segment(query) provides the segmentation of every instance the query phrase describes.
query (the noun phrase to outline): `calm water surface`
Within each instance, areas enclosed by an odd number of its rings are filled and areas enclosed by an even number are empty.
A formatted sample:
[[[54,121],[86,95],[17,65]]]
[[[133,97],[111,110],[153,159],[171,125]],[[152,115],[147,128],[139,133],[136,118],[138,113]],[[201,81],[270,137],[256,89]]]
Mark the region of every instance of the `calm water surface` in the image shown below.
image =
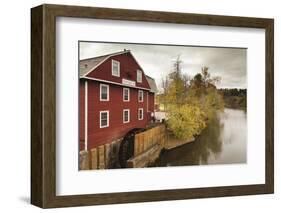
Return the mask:
[[[169,151],[162,152],[159,158],[153,166],[172,166],[195,165],[220,164],[242,163],[246,163],[247,155],[247,121],[246,112],[243,110],[229,109],[225,109],[224,112],[218,114],[217,118],[210,122],[207,128],[203,131],[201,135],[197,137],[195,141]]]

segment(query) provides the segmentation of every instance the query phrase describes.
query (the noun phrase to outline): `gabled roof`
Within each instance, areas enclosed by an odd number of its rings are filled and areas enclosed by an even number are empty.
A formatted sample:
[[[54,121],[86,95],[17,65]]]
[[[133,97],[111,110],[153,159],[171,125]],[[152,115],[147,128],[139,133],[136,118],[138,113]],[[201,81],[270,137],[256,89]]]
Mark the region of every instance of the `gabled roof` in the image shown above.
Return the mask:
[[[109,58],[109,57],[118,55],[130,52],[130,50],[125,50],[123,51],[117,52],[109,54],[96,57],[89,58],[81,60],[80,61],[79,65],[80,71],[79,69],[80,77],[84,77],[90,72],[96,68],[98,66]]]
[[[128,50],[124,49],[124,51],[117,52],[100,56],[96,57],[89,58],[80,60],[79,67],[80,78],[86,77],[86,75],[92,71],[104,62],[109,58],[113,56],[119,55],[121,54],[130,53],[133,58],[142,70],[143,70],[134,57],[132,53]],[[150,88],[149,92],[157,93],[158,90],[156,84],[155,80],[151,77],[147,75],[145,75],[145,76]]]
[[[93,58],[82,60],[80,60],[80,77],[84,76],[86,74],[99,64],[101,62],[107,58],[107,56],[101,56],[99,57]]]
[[[147,75],[145,75],[151,89],[150,88],[150,92],[157,93],[158,91],[157,86],[155,80],[151,77]]]

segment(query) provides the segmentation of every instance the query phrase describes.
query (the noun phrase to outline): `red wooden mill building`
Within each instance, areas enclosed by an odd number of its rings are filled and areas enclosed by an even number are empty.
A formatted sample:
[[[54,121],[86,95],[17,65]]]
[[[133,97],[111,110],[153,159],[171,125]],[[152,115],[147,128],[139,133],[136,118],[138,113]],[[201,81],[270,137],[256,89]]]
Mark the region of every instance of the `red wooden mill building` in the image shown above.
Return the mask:
[[[152,114],[154,111],[155,94],[157,90],[156,84],[153,78],[145,75],[144,71],[133,55],[128,49],[124,51],[87,59],[80,60],[80,64],[79,105],[79,111],[80,125],[79,129],[80,145],[80,151],[85,150],[90,150],[95,147],[121,139],[130,130],[136,128],[144,128],[152,122]]]

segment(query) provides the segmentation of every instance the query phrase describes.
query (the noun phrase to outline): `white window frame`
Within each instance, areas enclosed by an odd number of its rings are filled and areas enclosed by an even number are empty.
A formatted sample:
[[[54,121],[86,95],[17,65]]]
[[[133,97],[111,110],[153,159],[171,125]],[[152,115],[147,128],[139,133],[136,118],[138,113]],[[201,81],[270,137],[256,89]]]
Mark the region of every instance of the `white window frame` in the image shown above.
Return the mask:
[[[128,88],[123,88],[123,101],[125,102],[129,102],[130,100],[130,89]],[[128,92],[128,100],[125,100],[125,93],[126,89]]]
[[[138,90],[138,102],[143,102],[144,100],[144,94],[143,90]],[[142,97],[140,101],[140,94],[142,94],[141,97]]]
[[[142,83],[142,71],[141,70],[137,70],[137,81],[138,83]]]
[[[100,128],[104,128],[109,127],[109,111],[107,110],[105,111],[100,111],[99,118],[99,126]],[[107,125],[103,126],[100,124],[102,123],[101,120],[101,114],[103,113],[107,113]]]
[[[138,120],[143,120],[144,118],[144,112],[143,108],[138,108]],[[142,115],[140,119],[140,111],[142,112],[141,116]]]
[[[100,84],[100,101],[109,101],[109,85],[105,84]],[[107,87],[107,99],[102,99],[102,88],[103,86]]]
[[[130,121],[130,109],[124,109],[123,112],[123,123],[129,123]],[[128,112],[128,121],[125,121],[125,112]]]
[[[111,63],[112,67],[111,65],[111,70],[112,76],[120,77],[120,62],[116,60],[114,60],[112,59]],[[114,63],[117,63],[118,67],[118,72],[116,75],[113,71]]]

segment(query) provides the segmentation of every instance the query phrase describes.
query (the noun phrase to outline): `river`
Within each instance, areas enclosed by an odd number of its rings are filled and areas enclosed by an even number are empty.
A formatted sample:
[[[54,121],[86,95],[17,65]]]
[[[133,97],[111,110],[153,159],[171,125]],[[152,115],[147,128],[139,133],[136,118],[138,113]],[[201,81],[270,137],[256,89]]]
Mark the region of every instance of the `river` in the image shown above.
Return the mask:
[[[197,165],[222,164],[231,164],[246,163],[247,157],[247,118],[245,110],[230,109],[226,108],[223,112],[219,113],[216,118],[209,122],[208,126],[203,130],[200,136],[198,136],[194,142],[184,145],[168,151],[163,151],[158,159],[153,166],[163,167],[164,166],[174,166]]]

